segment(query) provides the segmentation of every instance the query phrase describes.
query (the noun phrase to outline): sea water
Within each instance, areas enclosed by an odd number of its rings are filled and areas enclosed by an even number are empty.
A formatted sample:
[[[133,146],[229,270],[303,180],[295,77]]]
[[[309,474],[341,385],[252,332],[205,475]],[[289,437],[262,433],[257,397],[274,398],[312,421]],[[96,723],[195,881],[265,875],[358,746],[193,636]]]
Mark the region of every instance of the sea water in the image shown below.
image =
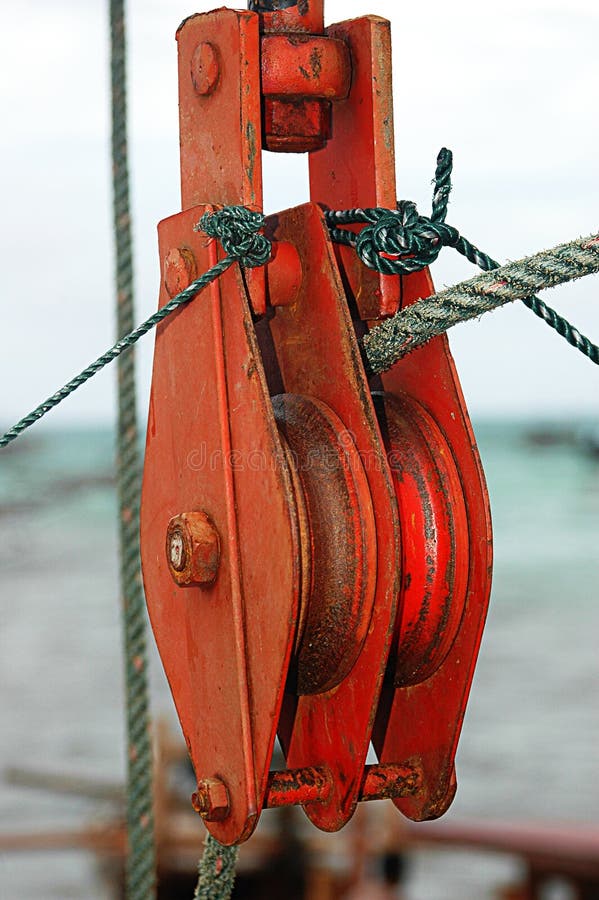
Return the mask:
[[[599,460],[590,453],[583,437],[591,423],[548,424],[533,442],[526,422],[491,421],[474,423],[490,491],[495,533],[495,571],[491,605],[457,760],[458,794],[448,817],[511,821],[599,823],[599,783],[596,754],[599,743]],[[60,431],[42,428],[14,444],[0,459],[0,833],[74,829],[108,813],[97,803],[4,784],[1,771],[11,766],[122,781],[125,768],[115,491],[112,483],[113,433],[107,429]],[[15,900],[61,900],[105,897],[91,857],[79,852],[0,854],[0,897]],[[412,860],[406,892],[407,900],[485,900],[517,871],[513,863],[484,853],[417,853]],[[153,653],[152,688],[154,710],[174,715],[161,670]]]

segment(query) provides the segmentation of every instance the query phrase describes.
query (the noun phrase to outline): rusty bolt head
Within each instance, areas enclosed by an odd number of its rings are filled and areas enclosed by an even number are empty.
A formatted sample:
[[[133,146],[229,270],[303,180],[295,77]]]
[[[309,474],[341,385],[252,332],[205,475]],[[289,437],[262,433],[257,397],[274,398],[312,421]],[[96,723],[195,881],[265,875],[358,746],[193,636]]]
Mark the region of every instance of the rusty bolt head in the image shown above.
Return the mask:
[[[197,269],[194,254],[187,248],[172,248],[167,254],[164,261],[164,283],[168,293],[171,298],[175,296],[191,284],[197,278]]]
[[[225,820],[230,814],[230,802],[229,793],[226,785],[221,779],[212,778],[199,781],[197,791],[192,796],[192,805],[195,811],[207,822],[217,822]]]
[[[178,585],[210,585],[215,581],[220,559],[220,542],[218,532],[206,514],[202,512],[192,512],[179,515],[170,520],[167,530],[166,547],[167,560],[172,577]]]
[[[195,91],[198,95],[203,96],[211,94],[214,90],[218,82],[219,74],[219,65],[217,52],[215,47],[208,42],[203,42],[199,44],[194,52],[191,63],[191,76]]]

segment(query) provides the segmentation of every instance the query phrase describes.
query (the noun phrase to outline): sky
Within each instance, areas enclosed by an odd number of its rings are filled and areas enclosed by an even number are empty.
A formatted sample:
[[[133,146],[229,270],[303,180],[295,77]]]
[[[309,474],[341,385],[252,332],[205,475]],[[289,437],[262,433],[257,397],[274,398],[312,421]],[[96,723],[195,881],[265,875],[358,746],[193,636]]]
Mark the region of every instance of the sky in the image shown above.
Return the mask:
[[[436,155],[442,145],[454,150],[454,187],[448,220],[476,244],[502,262],[596,231],[599,219],[599,118],[597,111],[599,8],[592,0],[505,0],[500,5],[461,0],[420,3],[379,0],[326,0],[328,23],[372,12],[392,19],[398,196],[416,201],[421,212],[428,213]],[[97,0],[23,0],[18,6],[3,0],[0,39],[0,247],[1,283],[0,424],[9,426],[111,345],[114,329],[109,134],[108,3]],[[156,224],[180,209],[175,30],[183,18],[213,5],[193,0],[129,0],[128,17],[131,163],[138,321],[156,309],[159,281]],[[468,406],[474,416],[562,417],[599,413],[598,370],[519,303],[452,330],[450,340]],[[115,372],[113,367],[97,376],[35,428],[112,420],[115,400]],[[265,154],[265,210],[270,213],[308,200],[306,157]],[[542,295],[591,338],[599,342],[599,276],[593,276]],[[431,270],[438,288],[475,275],[474,267],[447,249]],[[153,346],[151,334],[138,345],[140,415],[146,416]]]

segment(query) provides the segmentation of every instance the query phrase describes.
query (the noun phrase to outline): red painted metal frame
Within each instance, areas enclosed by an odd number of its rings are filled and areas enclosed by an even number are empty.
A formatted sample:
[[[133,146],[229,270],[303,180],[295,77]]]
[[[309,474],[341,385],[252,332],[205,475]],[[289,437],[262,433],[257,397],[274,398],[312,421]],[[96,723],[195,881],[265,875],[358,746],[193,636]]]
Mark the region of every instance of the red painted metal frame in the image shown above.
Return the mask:
[[[369,16],[327,27],[326,34],[347,44],[352,62],[352,83],[347,99],[334,104],[330,138],[325,148],[310,154],[309,161],[311,199],[333,209],[349,209],[357,207],[395,207],[396,201],[394,148],[394,129],[391,76],[391,45],[390,22],[377,16]],[[337,247],[337,255],[362,319],[369,320],[397,312],[400,299],[400,282],[397,277],[381,275],[365,267],[351,247]]]
[[[469,532],[457,543],[458,564],[468,568],[468,589],[457,637],[441,667],[422,684],[398,688],[386,681],[372,741],[382,764],[416,758],[423,764],[424,788],[417,796],[395,802],[408,817],[422,820],[443,814],[455,794],[454,758],[487,610],[491,583],[492,549],[491,525],[487,491],[473,433],[447,341],[443,335],[409,356],[382,376],[379,383],[386,392],[409,398],[430,416],[442,433],[442,443],[431,448],[433,453],[448,447],[453,455],[461,484]],[[353,69],[352,88],[347,100],[333,106],[332,136],[325,149],[310,155],[311,196],[331,208],[379,206],[395,207],[396,199],[389,23],[377,17],[368,17],[329,27],[326,33],[349,43]],[[361,317],[373,325],[382,316],[434,292],[428,270],[403,278],[379,275],[365,269],[350,248],[341,247],[338,256],[348,287]],[[405,528],[413,513],[421,513],[403,502],[399,517]],[[399,599],[399,616],[404,605],[403,591]],[[421,559],[420,568],[426,569],[426,559]]]
[[[406,758],[416,753],[422,766],[425,787],[420,796],[393,801],[405,815],[416,820],[435,818],[443,814],[451,804],[456,788],[454,760],[487,612],[492,574],[492,532],[487,490],[473,432],[446,337],[441,336],[398,363],[380,379],[386,391],[405,393],[427,409],[434,418],[450,447],[459,473],[467,513],[468,533],[458,550],[463,554],[468,546],[468,587],[464,611],[457,636],[441,667],[425,682],[411,687],[385,691],[372,739],[381,763]],[[434,292],[430,274],[426,271],[403,279],[403,305]]]
[[[262,206],[262,142],[282,150],[319,148],[310,154],[311,203],[269,218],[267,227],[276,251],[267,271],[231,269],[204,294],[163,323],[157,331],[142,502],[142,562],[150,618],[198,779],[196,803],[213,835],[226,845],[249,837],[264,806],[300,802],[314,825],[330,831],[343,827],[359,800],[388,797],[411,819],[440,816],[455,793],[454,757],[485,618],[490,585],[491,531],[487,496],[475,442],[446,338],[437,338],[368,384],[356,336],[399,307],[433,292],[428,270],[402,279],[368,271],[350,248],[331,246],[319,204],[335,208],[396,205],[389,23],[375,15],[323,29],[323,0],[268,15],[222,10],[190,17],[179,29],[182,212],[158,226],[165,275],[160,304],[218,259],[217,246],[192,230],[207,204]],[[310,592],[320,588],[313,567],[320,558],[313,544],[327,537],[309,518],[319,513],[305,491],[318,489],[318,479],[306,481],[284,436],[284,401],[271,401],[276,393],[296,397],[289,408],[322,410],[339,466],[347,468],[344,530],[332,526],[331,542],[356,533],[356,559],[348,561],[343,608],[357,615],[355,640],[340,657],[356,661],[323,687],[302,689],[301,661],[328,651],[301,644],[308,624],[322,614]],[[169,520],[184,513],[204,513],[220,535],[220,562],[215,583],[175,585],[164,548]],[[289,771],[268,774],[277,729]],[[364,768],[371,739],[381,765]],[[340,627],[332,639],[347,641],[347,628]],[[260,77],[271,96],[261,97]]]
[[[291,648],[290,635],[298,613],[298,538],[289,473],[281,449],[240,271],[235,266],[208,288],[209,294],[168,318],[157,331],[148,427],[141,516],[142,558],[145,590],[151,621],[198,780],[216,778],[225,782],[232,802],[227,820],[209,825],[213,833],[224,845],[247,839],[255,826],[263,800]],[[167,522],[182,511],[205,511],[218,530],[221,543],[221,561],[216,581],[212,587],[177,586],[171,577],[164,548]],[[184,241],[202,271],[217,261],[217,244],[192,231],[205,208],[200,206],[163,221],[159,228],[161,258]],[[160,301],[163,305],[169,298],[163,286]]]
[[[312,204],[279,214],[274,220],[274,239],[296,243],[303,265],[303,280],[299,295],[292,307],[277,307],[269,325],[285,392],[307,394],[324,402],[338,415],[361,456],[371,494],[378,534],[369,535],[375,555],[376,589],[371,624],[360,655],[349,675],[334,689],[322,695],[295,697],[287,692],[279,734],[289,767],[327,766],[333,775],[333,789],[328,801],[304,807],[311,820],[324,830],[337,830],[350,818],[357,802],[377,704],[391,641],[398,585],[399,536],[395,498],[372,403],[333,250],[321,212]]]
[[[179,86],[179,110],[182,210],[208,203],[244,205],[257,210],[262,210],[262,152],[259,54],[260,50],[259,17],[253,13],[223,8],[207,13],[194,15],[185,20],[177,30]],[[199,93],[194,83],[194,54],[203,45],[209,47],[214,55],[217,80],[206,94]],[[258,268],[244,273],[254,312],[261,314],[266,310],[264,269]]]

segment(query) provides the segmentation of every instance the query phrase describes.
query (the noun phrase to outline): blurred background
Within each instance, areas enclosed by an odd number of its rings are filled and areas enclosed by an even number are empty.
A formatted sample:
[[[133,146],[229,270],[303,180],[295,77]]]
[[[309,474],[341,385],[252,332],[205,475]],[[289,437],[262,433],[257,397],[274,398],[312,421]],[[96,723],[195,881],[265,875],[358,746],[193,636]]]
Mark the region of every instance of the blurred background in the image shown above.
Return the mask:
[[[519,304],[454,330],[450,339],[487,475],[494,519],[496,564],[491,608],[458,756],[458,796],[445,821],[461,828],[475,821],[599,827],[596,748],[599,744],[598,676],[599,400],[596,368]],[[72,851],[40,854],[9,851],[2,835],[102,827],[118,818],[125,766],[113,459],[114,373],[106,370],[7,451],[0,467],[0,898],[97,898],[113,896],[93,854]],[[449,221],[498,260],[514,259],[597,229],[599,198],[596,99],[599,10],[589,1],[523,0],[485,6],[466,0],[413,4],[376,0],[326,0],[328,22],[373,11],[393,21],[396,131],[399,193],[428,213],[436,154],[442,145],[454,150],[455,165]],[[0,56],[2,318],[0,427],[8,426],[97,356],[113,341],[107,3],[25,0],[17,7],[1,3]],[[155,310],[159,278],[155,223],[180,209],[175,29],[184,17],[213,4],[178,0],[132,0],[128,5],[130,115],[138,321]],[[521,857],[424,846],[409,849],[403,891],[408,900],[474,900],[509,895],[525,873]],[[303,823],[284,823],[307,841],[315,866],[346,877],[366,847],[375,867],[386,849],[408,839],[401,823],[368,810],[373,822],[358,821],[346,838],[305,835]],[[307,199],[307,165],[303,157],[265,155],[266,212]],[[599,340],[598,277],[546,293],[544,297],[593,339]],[[475,274],[467,262],[446,250],[432,272],[439,287]],[[153,658],[153,709],[178,731],[159,663]],[[148,336],[139,346],[140,418],[145,421],[153,340]],[[52,778],[35,787],[33,771],[85,780],[88,790],[50,791]],[[563,880],[550,883],[543,897],[561,900],[576,896]],[[267,816],[265,831],[279,827]]]

